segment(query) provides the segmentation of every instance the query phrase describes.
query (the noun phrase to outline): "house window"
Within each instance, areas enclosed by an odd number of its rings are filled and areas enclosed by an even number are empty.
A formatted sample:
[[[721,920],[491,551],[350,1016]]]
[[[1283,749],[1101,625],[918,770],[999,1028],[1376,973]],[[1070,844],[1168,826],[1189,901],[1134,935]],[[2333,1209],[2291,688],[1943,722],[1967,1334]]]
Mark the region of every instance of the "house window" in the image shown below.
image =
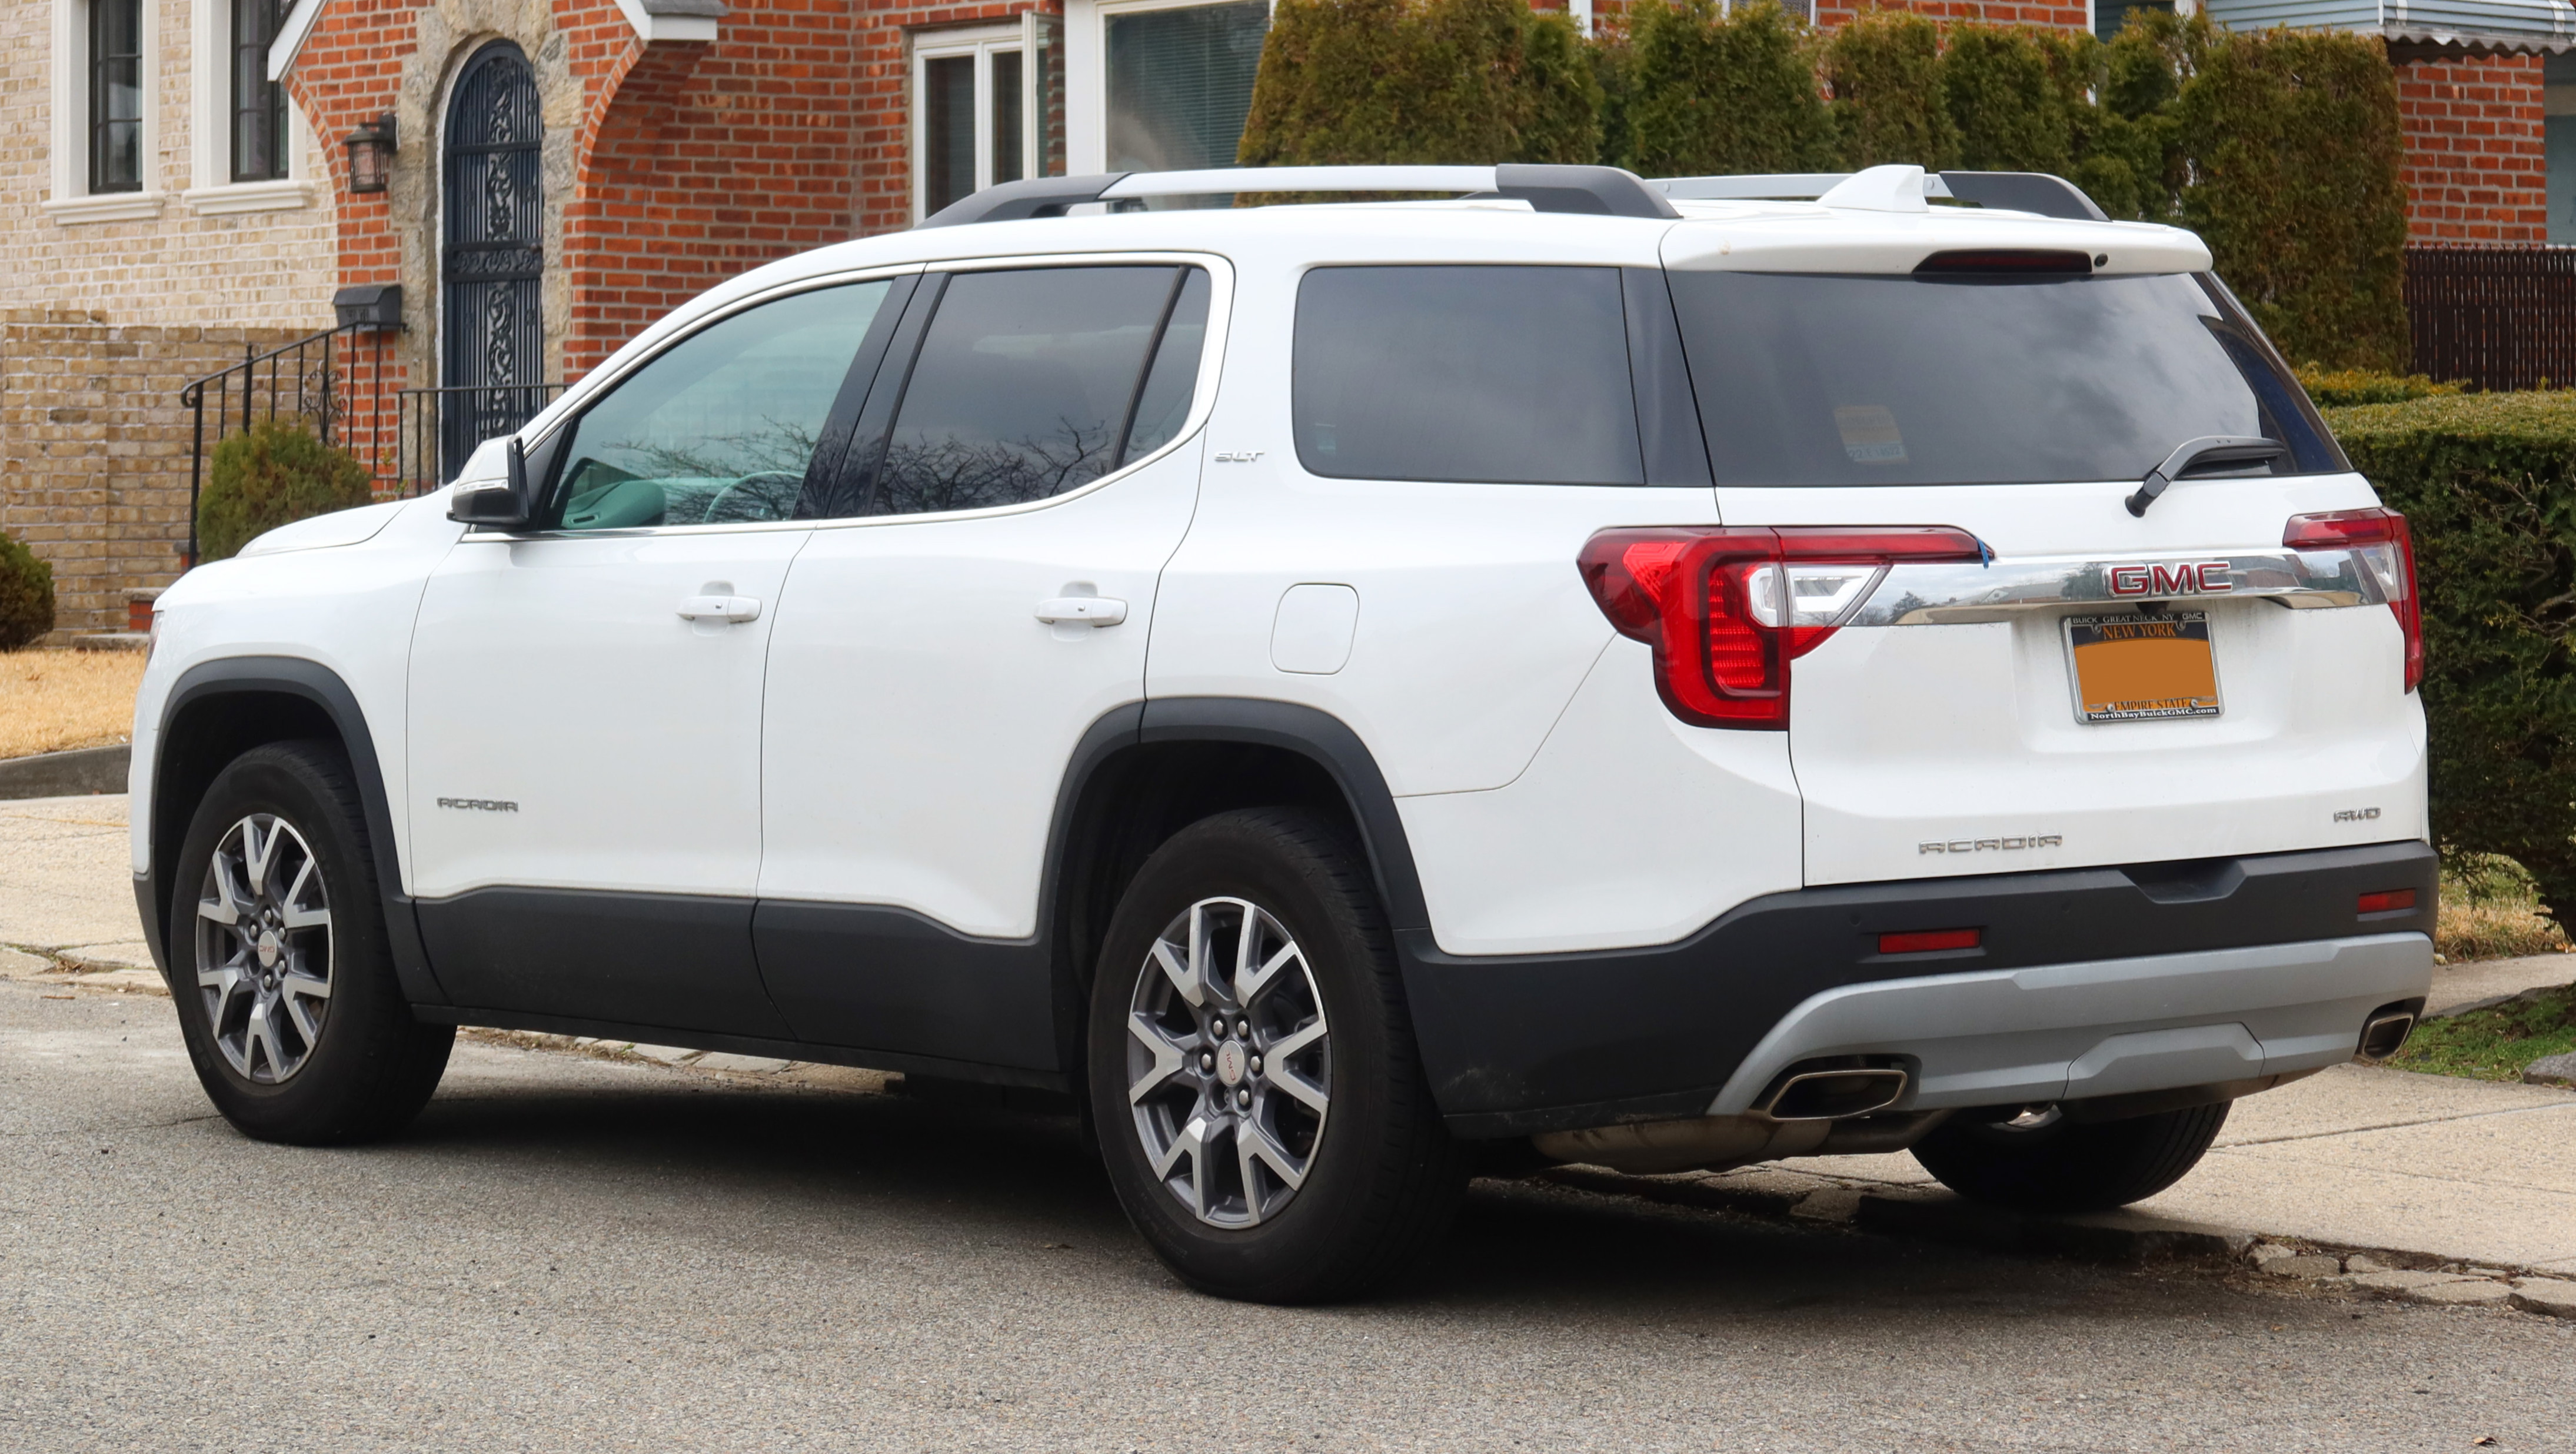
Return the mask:
[[[275,180],[288,176],[288,136],[286,98],[283,86],[267,78],[267,56],[286,8],[282,0],[231,0],[231,85],[230,90],[231,180],[238,182]]]
[[[92,0],[88,8],[88,60],[89,193],[107,193],[142,190],[142,0]]]
[[[1103,14],[1105,131],[1108,170],[1145,172],[1235,166],[1270,13],[1268,0],[1239,3],[1114,11]]]
[[[2106,42],[2116,37],[2124,28],[2131,13],[2154,11],[2174,13],[2177,9],[2175,0],[2094,0],[2094,27],[2097,38]]]
[[[982,188],[1029,177],[1064,174],[1062,60],[1056,17],[1030,14],[1011,27],[924,33],[914,47],[916,215],[928,216]]]

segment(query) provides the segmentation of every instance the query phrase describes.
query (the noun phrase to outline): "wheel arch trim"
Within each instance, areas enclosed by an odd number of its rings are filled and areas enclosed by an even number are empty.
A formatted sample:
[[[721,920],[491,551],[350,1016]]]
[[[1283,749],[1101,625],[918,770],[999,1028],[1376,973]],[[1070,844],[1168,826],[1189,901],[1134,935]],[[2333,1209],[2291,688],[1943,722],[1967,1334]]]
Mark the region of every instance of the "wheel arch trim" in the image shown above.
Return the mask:
[[[318,707],[335,728],[356,776],[386,922],[388,940],[404,995],[413,1003],[446,1003],[424,952],[405,886],[383,766],[364,712],[355,693],[336,670],[307,658],[273,655],[222,657],[195,664],[182,673],[164,699],[152,747],[148,874],[135,885],[146,938],[167,975],[176,976],[175,945],[165,943],[173,893],[174,860],[189,825],[171,811],[169,751],[173,727],[188,711],[226,697],[277,695],[299,698]]]

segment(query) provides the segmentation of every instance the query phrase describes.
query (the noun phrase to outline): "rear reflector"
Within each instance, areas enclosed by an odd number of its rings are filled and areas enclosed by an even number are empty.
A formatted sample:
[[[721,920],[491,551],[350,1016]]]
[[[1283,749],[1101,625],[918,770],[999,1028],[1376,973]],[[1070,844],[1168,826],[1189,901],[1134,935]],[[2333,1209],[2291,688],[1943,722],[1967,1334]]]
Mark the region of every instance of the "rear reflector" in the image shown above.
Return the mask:
[[[1976,928],[1946,930],[1883,933],[1878,936],[1878,953],[1885,955],[1919,953],[1978,948],[1981,941],[1981,930]]]
[[[2362,915],[2408,910],[2415,907],[2417,896],[2413,889],[2400,889],[2359,894],[2357,912]]]
[[[1658,692],[1674,715],[1694,725],[1783,731],[1789,723],[1789,663],[1822,643],[1863,604],[1885,570],[1897,561],[1979,561],[1985,554],[1975,536],[1951,527],[1787,527],[1630,528],[1599,531],[1578,556],[1578,569],[1603,612],[1621,633],[1652,646]]]
[[[2404,646],[2404,690],[2416,691],[2423,676],[2425,655],[2420,603],[2414,585],[2416,572],[2409,528],[2403,516],[2381,507],[2294,516],[2287,522],[2282,543],[2289,548],[2307,550],[2344,550],[2353,552],[2377,580],[2401,629]]]

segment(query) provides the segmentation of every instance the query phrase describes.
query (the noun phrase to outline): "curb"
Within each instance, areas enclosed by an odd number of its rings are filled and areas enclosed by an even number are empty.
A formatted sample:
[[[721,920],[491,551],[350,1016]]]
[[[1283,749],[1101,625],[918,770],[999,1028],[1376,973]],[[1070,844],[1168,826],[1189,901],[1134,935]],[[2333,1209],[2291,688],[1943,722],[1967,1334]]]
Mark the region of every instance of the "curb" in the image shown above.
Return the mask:
[[[0,761],[0,800],[7,800],[126,792],[128,785],[131,745],[121,745],[39,754]]]
[[[2493,1307],[2576,1320],[2576,1283],[2520,1269],[2473,1265],[2395,1249],[2335,1248],[2233,1228],[2175,1221],[2127,1211],[2047,1216],[1976,1204],[1941,1189],[1859,1187],[1774,1164],[1720,1178],[1703,1172],[1641,1177],[1588,1166],[1560,1166],[1535,1173],[1535,1181],[1598,1194],[1721,1211],[1763,1219],[1839,1225],[1863,1232],[1912,1237],[1985,1250],[2136,1267],[2185,1264],[2250,1270],[2275,1286],[2306,1285],[2334,1292],[2428,1305]]]

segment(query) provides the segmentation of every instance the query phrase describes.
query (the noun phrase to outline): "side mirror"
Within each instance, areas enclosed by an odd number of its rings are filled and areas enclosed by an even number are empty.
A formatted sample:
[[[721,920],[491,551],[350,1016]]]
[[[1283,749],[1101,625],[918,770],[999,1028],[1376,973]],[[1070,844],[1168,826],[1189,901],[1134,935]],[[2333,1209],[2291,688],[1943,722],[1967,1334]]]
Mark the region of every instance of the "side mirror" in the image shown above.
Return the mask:
[[[451,496],[449,519],[463,523],[507,528],[527,525],[530,515],[528,473],[523,447],[515,437],[505,443],[507,474],[505,480],[487,480],[461,484]]]

